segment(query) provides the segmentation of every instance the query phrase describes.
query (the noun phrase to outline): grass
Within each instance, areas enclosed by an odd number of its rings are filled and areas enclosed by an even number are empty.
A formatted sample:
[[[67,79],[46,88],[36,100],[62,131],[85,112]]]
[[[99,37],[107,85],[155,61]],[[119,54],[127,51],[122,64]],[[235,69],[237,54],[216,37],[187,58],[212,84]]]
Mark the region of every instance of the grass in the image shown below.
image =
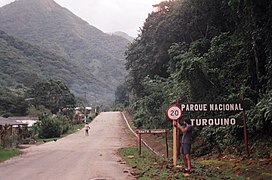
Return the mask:
[[[219,158],[215,159],[213,156],[211,159],[204,159],[206,160],[199,159],[196,161],[200,164],[207,167],[207,166],[212,167],[218,168],[223,171],[228,173],[237,175],[242,176],[246,179],[271,179],[272,177],[272,167],[269,159],[263,161],[259,160],[250,159],[236,158],[224,158],[226,159]]]
[[[10,159],[10,158],[21,154],[21,152],[17,149],[16,148],[8,149],[0,148],[0,162]]]
[[[123,148],[119,149],[119,153],[124,160],[132,167],[134,168],[134,175],[140,180],[162,179],[167,179],[173,176],[173,175],[177,178],[181,178],[183,177],[182,173],[178,173],[177,168],[175,172],[172,171],[173,167],[168,160],[165,159],[154,155],[150,152],[145,150],[143,150],[141,156],[139,156],[138,149],[135,147],[126,147],[128,148]]]
[[[171,159],[167,159],[163,157],[159,157],[144,149],[141,156],[138,155],[138,151],[137,147],[127,147],[125,148],[119,149],[119,153],[122,158],[126,161],[129,166],[131,166],[134,170],[133,174],[135,175],[137,179],[142,180],[165,179],[187,179],[185,178],[181,168],[174,167]],[[214,161],[204,161],[201,163],[192,160],[192,172],[189,178],[196,179],[231,179],[235,180],[244,179],[244,178],[232,172],[227,171],[219,168],[223,165],[224,162]],[[179,158],[177,165],[183,165]]]
[[[15,148],[1,148],[0,146],[0,162],[2,162],[11,158],[15,156],[17,156],[21,154],[21,151],[19,149]],[[80,123],[82,124],[76,124],[71,127],[68,132],[60,137],[60,138],[65,136],[71,134],[84,127],[84,124]],[[54,140],[58,140],[59,138],[37,138],[36,141],[41,143],[42,142],[49,142]]]

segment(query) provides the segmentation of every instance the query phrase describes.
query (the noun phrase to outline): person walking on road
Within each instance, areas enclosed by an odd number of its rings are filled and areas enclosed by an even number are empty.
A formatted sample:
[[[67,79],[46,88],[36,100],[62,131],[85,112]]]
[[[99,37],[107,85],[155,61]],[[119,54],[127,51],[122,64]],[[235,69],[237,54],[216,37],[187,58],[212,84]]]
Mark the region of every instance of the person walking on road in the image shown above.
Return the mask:
[[[89,130],[90,128],[88,124],[86,124],[85,127],[85,135],[88,136],[89,134]]]

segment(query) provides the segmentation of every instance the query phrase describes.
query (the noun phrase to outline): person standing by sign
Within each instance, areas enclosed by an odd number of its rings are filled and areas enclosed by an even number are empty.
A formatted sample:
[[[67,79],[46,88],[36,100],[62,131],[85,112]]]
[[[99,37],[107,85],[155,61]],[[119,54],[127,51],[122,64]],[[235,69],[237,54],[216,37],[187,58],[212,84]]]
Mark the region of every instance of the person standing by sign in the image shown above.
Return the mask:
[[[177,126],[177,128],[181,130],[183,134],[182,136],[181,145],[181,152],[183,155],[183,160],[186,168],[185,169],[186,173],[190,174],[191,166],[191,161],[190,156],[191,152],[192,136],[192,131],[191,120],[189,119],[185,119],[184,122],[184,126],[181,126],[178,122],[174,121],[173,120],[173,124]]]

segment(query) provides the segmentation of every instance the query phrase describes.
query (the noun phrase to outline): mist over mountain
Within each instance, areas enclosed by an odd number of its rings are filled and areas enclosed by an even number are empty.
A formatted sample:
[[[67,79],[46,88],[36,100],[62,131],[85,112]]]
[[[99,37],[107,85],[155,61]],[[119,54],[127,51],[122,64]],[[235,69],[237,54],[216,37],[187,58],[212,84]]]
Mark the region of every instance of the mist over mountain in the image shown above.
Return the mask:
[[[52,0],[19,0],[0,8],[0,29],[10,35],[20,39],[30,44],[37,46],[46,51],[58,56],[60,61],[67,66],[73,67],[73,73],[78,74],[76,79],[67,75],[63,76],[64,81],[68,82],[68,85],[77,96],[81,96],[87,91],[87,97],[96,96],[98,101],[105,102],[114,100],[114,92],[117,86],[123,81],[126,74],[124,66],[125,61],[124,57],[124,53],[129,42],[128,40],[120,36],[106,34],[100,30],[90,25],[85,21],[75,15],[68,10],[62,7]],[[58,77],[58,71],[51,71],[51,77]],[[72,70],[64,66],[58,68],[69,72]],[[46,70],[48,58],[45,58],[43,62]],[[34,60],[29,57],[29,62]]]

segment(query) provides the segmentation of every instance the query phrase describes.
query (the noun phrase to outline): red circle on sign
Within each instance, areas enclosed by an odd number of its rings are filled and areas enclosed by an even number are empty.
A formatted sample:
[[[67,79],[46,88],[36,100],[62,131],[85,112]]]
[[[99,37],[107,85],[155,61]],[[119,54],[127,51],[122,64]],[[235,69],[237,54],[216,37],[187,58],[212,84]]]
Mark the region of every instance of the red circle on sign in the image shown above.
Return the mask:
[[[169,109],[166,110],[166,114],[169,120],[175,120],[179,119],[182,115],[182,112],[180,107],[176,105],[173,105],[167,108]]]

